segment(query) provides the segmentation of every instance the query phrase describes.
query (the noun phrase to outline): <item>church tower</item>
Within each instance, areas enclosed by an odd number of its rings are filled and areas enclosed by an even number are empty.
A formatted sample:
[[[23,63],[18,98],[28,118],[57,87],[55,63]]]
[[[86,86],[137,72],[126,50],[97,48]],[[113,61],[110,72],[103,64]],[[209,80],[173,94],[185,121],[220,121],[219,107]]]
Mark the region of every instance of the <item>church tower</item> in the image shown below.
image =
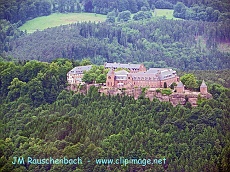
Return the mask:
[[[204,81],[203,79],[201,86],[200,85],[200,90],[201,94],[207,94],[207,86]]]
[[[107,87],[113,87],[114,85],[115,78],[115,74],[113,69],[110,69],[110,70],[107,75],[106,84]]]

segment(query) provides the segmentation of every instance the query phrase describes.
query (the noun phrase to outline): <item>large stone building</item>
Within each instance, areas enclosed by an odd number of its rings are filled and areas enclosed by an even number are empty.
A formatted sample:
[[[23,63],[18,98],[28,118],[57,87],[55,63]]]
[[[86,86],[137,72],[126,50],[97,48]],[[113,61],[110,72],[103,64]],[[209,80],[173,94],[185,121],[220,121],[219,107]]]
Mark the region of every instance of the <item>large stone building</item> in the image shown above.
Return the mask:
[[[73,85],[78,85],[84,83],[82,82],[83,72],[86,71],[87,71],[91,69],[92,67],[92,65],[89,65],[85,66],[78,66],[74,68],[67,73],[67,78],[68,84]]]
[[[150,68],[150,69],[146,71],[146,69],[144,66],[140,66],[140,69],[136,68],[137,69],[133,70],[134,68],[131,68],[131,72],[127,72],[126,70],[114,71],[111,67],[110,70],[107,75],[106,86],[109,87],[127,88],[138,87],[143,87],[160,88],[164,87],[164,82],[168,86],[170,86],[173,82],[177,83],[179,80],[179,78],[174,70],[165,68]],[[127,65],[125,65],[125,66],[127,70]],[[123,68],[121,67],[116,67],[119,68]],[[132,64],[129,65],[132,66]]]
[[[169,87],[172,83],[176,83],[177,85],[175,89],[177,93],[187,94],[188,90],[186,92],[184,84],[179,80],[179,76],[177,76],[176,71],[169,68],[151,68],[147,70],[143,64],[131,64],[109,63],[105,63],[104,67],[110,69],[107,75],[106,82],[105,84],[107,88],[111,88],[115,89],[120,88],[127,88],[127,90],[134,88],[141,88],[145,87],[156,88],[162,88],[166,86]],[[67,73],[67,80],[70,86],[69,89],[72,90],[76,90],[78,84],[85,84],[81,81],[84,74],[84,71],[88,71],[92,68],[92,64],[87,66],[79,66],[74,68]],[[200,91],[201,95],[205,96],[209,94],[207,90],[207,86],[204,81],[203,81],[200,87]],[[110,90],[112,89],[107,89]]]

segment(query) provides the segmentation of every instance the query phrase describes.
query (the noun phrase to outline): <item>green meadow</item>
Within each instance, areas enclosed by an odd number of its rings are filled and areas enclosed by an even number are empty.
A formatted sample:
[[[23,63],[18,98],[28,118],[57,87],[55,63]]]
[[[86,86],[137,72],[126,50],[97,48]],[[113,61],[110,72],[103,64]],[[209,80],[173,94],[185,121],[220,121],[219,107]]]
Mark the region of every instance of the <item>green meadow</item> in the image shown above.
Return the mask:
[[[153,13],[153,16],[156,17],[165,16],[167,20],[168,19],[178,19],[180,18],[175,18],[173,15],[173,11],[175,10],[169,9],[155,9]]]
[[[70,13],[66,14],[60,13],[54,13],[48,16],[37,17],[37,18],[27,21],[25,24],[18,28],[23,31],[25,31],[26,29],[27,33],[32,33],[36,31],[37,30],[43,30],[51,27],[55,27],[57,26],[70,24],[72,23],[89,21],[94,22],[102,22],[106,20],[106,15],[97,14],[93,13]],[[153,17],[157,17],[164,16],[167,18],[165,19],[179,19],[174,17],[173,16],[173,10],[167,9],[155,9],[153,13]]]
[[[102,22],[106,20],[106,15],[102,15],[93,13],[70,13],[66,14],[60,13],[55,13],[48,16],[37,17],[37,18],[27,21],[25,24],[18,28],[23,31],[25,31],[26,29],[27,33],[32,33],[36,31],[37,30],[43,30],[52,27],[60,26],[61,25],[65,25],[78,22],[83,22],[87,21],[96,22]]]

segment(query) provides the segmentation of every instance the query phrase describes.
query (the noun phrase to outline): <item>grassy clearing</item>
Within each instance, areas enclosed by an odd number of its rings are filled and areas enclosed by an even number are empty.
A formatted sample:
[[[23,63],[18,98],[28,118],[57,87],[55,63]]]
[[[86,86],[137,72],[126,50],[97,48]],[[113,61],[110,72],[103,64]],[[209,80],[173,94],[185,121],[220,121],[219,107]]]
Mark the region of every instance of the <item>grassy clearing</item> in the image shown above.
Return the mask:
[[[179,18],[175,18],[173,15],[173,11],[175,10],[169,9],[155,9],[153,13],[153,16],[156,17],[165,16],[167,20],[168,19],[181,19]]]
[[[27,21],[25,24],[18,28],[23,31],[27,30],[27,33],[32,33],[36,31],[37,30],[43,30],[52,27],[60,26],[61,25],[65,25],[77,22],[91,21],[92,22],[102,22],[106,20],[106,15],[102,15],[93,13],[70,13],[66,14],[60,13],[55,13],[48,16],[37,17],[37,18]],[[168,19],[180,19],[178,18],[173,17],[173,10],[167,9],[155,9],[153,13],[153,16],[155,17],[165,16],[167,20]]]
[[[77,22],[91,21],[92,22],[102,22],[106,20],[106,15],[102,15],[93,13],[71,13],[65,14],[59,13],[55,13],[48,16],[44,16],[36,18],[32,20],[28,21],[23,25],[19,28],[19,29],[23,31],[27,30],[27,33],[32,33],[36,31],[37,30],[43,30],[52,27],[60,26],[61,25],[65,25]]]

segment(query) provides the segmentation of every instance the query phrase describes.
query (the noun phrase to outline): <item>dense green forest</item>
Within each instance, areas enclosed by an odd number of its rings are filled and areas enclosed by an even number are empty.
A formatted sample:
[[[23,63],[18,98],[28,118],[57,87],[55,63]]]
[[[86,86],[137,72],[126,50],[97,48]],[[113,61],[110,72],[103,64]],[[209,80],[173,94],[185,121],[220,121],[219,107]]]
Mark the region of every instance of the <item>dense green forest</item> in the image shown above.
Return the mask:
[[[90,58],[93,63],[98,64],[102,64],[106,62],[140,63],[144,62],[147,67],[172,67],[183,70],[191,70],[224,69],[229,68],[230,57],[229,54],[218,49],[218,44],[230,41],[230,23],[224,22],[219,24],[215,23],[195,21],[169,20],[158,18],[160,19],[131,21],[123,23],[79,23],[38,31],[32,34],[22,36],[14,41],[11,41],[9,47],[10,51],[6,54],[22,60],[35,59],[43,61],[51,61],[56,58],[61,57],[77,60],[85,58]]]
[[[198,80],[203,80],[204,78],[206,82],[211,83],[217,83],[224,86],[228,88],[230,88],[230,70],[195,70],[193,71],[188,71],[188,73],[191,73],[195,75]],[[178,71],[178,75],[181,76],[187,73],[183,71]]]
[[[11,49],[9,49],[10,45],[9,47],[9,42],[12,40],[14,40],[24,34],[22,33],[24,32],[22,32],[17,29],[18,27],[18,25],[16,24],[11,24],[9,21],[5,20],[0,20],[0,56],[3,52],[7,52]]]
[[[62,59],[58,59],[50,63],[34,61],[16,63],[12,62],[0,62],[1,97],[0,114],[0,169],[5,172],[20,171],[131,171],[143,170],[148,171],[162,171],[166,169],[171,172],[186,171],[220,171],[227,172],[230,168],[229,163],[230,141],[230,90],[217,84],[210,85],[209,92],[215,95],[215,99],[201,101],[198,107],[192,108],[188,105],[173,107],[170,103],[160,102],[155,99],[151,101],[142,97],[136,101],[133,97],[119,96],[100,96],[96,88],[92,86],[87,95],[73,93],[62,89],[66,86],[66,72],[74,66],[83,65],[86,61],[79,62]],[[119,165],[112,165],[108,168],[103,165],[96,165],[95,158],[119,158],[119,156],[133,158],[159,158],[164,156],[167,160],[167,164],[150,166],[134,165],[123,166]],[[74,158],[80,156],[83,161],[83,165],[12,165],[13,156],[42,158],[51,157],[57,158],[62,157]],[[86,162],[89,158],[92,162]]]
[[[185,5],[185,4],[181,2],[177,2],[177,3],[174,7],[174,17],[183,18],[183,19],[192,20],[199,20],[212,22],[230,20],[230,5],[228,0],[223,0],[222,2],[220,1],[207,1],[208,3],[193,4],[190,8]]]

